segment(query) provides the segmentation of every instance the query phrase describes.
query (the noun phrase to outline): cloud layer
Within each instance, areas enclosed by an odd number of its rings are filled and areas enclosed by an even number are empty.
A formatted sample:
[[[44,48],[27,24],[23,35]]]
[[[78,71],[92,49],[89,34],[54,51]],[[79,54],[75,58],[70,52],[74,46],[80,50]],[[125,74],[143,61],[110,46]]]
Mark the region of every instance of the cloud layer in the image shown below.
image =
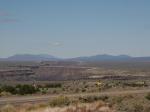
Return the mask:
[[[54,43],[50,42],[49,41],[49,45],[54,46],[60,46],[63,45],[59,42],[52,42]]]

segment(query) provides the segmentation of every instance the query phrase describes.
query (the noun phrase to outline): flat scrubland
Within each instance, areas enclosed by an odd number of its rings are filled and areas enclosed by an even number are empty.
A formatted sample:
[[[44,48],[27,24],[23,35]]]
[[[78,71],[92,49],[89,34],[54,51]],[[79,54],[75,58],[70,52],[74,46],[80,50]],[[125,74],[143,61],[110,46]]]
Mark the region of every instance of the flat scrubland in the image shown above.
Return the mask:
[[[59,96],[52,99],[51,100],[50,98],[48,103],[43,103],[33,104],[27,103],[20,105],[17,106],[8,104],[0,108],[0,112],[149,112],[150,108],[150,93],[146,93],[148,94],[126,94],[110,96],[89,96],[73,97],[69,97],[62,95]]]
[[[141,79],[133,80],[118,80],[104,79],[102,80],[94,79],[86,80],[79,80],[61,81],[38,81],[30,82],[26,81],[22,82],[15,82],[11,81],[9,82],[7,81],[0,84],[0,97],[13,96],[30,95],[30,94],[37,95],[51,95],[68,94],[76,94],[91,93],[95,93],[108,92],[115,91],[134,90],[140,90],[144,89],[146,90],[150,89],[150,80],[146,79],[140,80]]]
[[[127,90],[131,91],[134,90],[150,90],[150,62],[83,62],[85,63],[72,62],[66,63],[68,62],[0,62],[0,100],[6,98],[28,96],[52,95],[56,95],[58,97],[48,99],[48,103],[44,102],[31,103],[27,101],[25,104],[16,105],[7,103],[8,104],[0,106],[0,112],[150,112],[150,93],[146,93],[134,94],[129,93],[125,94],[101,95],[96,96],[94,95],[83,96],[82,94],[86,94],[107,92],[108,93],[120,91],[123,92]],[[78,94],[78,96],[70,97],[67,96],[73,94]]]

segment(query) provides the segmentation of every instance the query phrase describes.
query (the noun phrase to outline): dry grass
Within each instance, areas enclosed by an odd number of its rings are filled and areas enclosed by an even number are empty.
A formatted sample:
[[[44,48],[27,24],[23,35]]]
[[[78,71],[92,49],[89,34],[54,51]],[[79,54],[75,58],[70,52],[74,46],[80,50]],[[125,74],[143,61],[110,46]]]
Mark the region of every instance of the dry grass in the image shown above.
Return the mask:
[[[17,112],[17,109],[13,106],[8,104],[8,105],[5,106],[0,109],[0,112]]]
[[[75,105],[66,106],[62,107],[48,107],[47,105],[47,107],[44,105],[45,106],[41,105],[43,106],[39,105],[33,105],[35,106],[27,104],[22,105],[22,108],[18,108],[18,109],[11,105],[7,105],[2,108],[1,108],[0,112],[115,112],[114,109],[113,109],[107,104],[102,101],[97,101],[99,102],[89,103],[83,103],[85,104],[80,103]]]
[[[113,108],[109,107],[108,104],[105,103],[101,101],[97,102],[84,104],[78,104],[74,106],[63,107],[59,107],[51,108],[53,107],[48,107],[45,109],[33,111],[31,112],[115,112]]]

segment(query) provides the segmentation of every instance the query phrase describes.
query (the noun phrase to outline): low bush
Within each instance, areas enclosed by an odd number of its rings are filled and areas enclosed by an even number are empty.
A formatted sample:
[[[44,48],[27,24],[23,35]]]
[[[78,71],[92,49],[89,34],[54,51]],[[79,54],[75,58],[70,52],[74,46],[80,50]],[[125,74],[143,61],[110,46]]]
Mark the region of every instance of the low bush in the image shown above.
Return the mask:
[[[25,95],[26,94],[32,94],[38,92],[36,91],[40,91],[38,89],[31,85],[17,85],[16,88],[17,94]]]
[[[13,86],[4,85],[2,86],[1,87],[1,92],[8,92],[12,94],[16,94],[17,92],[16,88]]]
[[[47,84],[43,87],[48,88],[61,88],[62,86],[62,84],[60,83],[50,83],[52,84]]]
[[[134,87],[147,87],[148,85],[144,82],[136,82],[132,83],[126,83],[122,84],[125,86]]]
[[[4,85],[0,86],[0,91],[1,95],[3,93],[9,93],[14,95],[15,94],[25,95],[26,94],[31,94],[35,93],[39,91],[39,89],[31,85],[21,85],[11,86],[7,85]]]
[[[148,100],[150,100],[150,93],[149,93],[144,97]]]
[[[70,104],[71,102],[69,98],[64,96],[60,96],[56,98],[55,98],[49,102],[49,105],[53,107],[58,106],[66,106]]]
[[[79,102],[85,103],[89,103],[94,102],[99,100],[104,101],[106,101],[108,98],[108,96],[87,96],[85,97],[79,97]]]

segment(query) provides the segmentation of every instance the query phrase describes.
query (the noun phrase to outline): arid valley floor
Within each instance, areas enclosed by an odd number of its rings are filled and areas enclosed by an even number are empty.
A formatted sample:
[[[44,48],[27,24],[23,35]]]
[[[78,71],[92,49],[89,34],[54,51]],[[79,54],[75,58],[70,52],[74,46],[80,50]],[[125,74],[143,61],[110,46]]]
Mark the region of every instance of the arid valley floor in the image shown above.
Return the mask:
[[[150,62],[123,62],[119,61],[107,62],[90,62],[68,61],[55,61],[33,62],[15,62],[1,61],[0,64],[0,112],[150,112],[150,66]]]

